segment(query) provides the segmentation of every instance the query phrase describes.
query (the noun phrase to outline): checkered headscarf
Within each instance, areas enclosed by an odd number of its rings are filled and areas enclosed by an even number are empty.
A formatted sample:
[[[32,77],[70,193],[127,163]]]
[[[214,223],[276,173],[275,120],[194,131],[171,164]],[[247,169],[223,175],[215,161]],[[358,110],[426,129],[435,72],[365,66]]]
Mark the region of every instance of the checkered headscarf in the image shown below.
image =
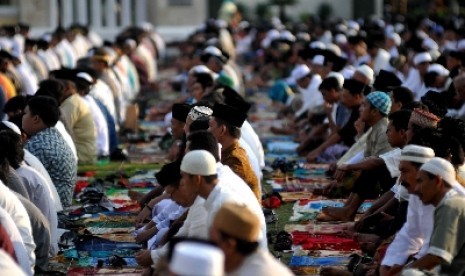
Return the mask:
[[[376,91],[368,94],[366,98],[374,108],[378,109],[383,115],[385,115],[389,114],[391,107],[391,100],[387,93],[378,91]]]

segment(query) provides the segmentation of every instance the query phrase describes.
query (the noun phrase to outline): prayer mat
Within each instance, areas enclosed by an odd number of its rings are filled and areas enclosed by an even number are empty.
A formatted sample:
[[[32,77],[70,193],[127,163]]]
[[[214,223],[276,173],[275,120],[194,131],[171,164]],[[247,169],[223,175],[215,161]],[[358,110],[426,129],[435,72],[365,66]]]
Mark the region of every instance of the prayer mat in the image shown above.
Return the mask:
[[[330,222],[326,223],[320,223],[298,224],[291,224],[285,225],[284,230],[289,233],[298,231],[299,232],[305,232],[316,235],[334,235],[339,234],[349,227],[355,223],[353,222]]]
[[[319,213],[321,213],[323,208],[328,207],[344,207],[344,200],[314,200],[302,199],[295,202],[293,208],[293,214],[288,221],[294,222],[311,221],[315,220]],[[358,210],[358,213],[363,213],[367,210],[372,206],[372,202],[367,201],[363,203]]]
[[[304,232],[297,232],[292,232],[293,244],[296,245],[301,245],[303,250],[325,250],[348,251],[359,250],[359,245],[354,239],[350,238],[341,237],[332,235],[314,235]]]
[[[296,275],[315,276],[320,275],[320,273],[321,267],[307,266],[302,266],[300,267],[290,267],[291,271]],[[346,268],[346,266],[332,266],[332,267],[345,270]]]
[[[86,228],[91,234],[96,235],[115,234],[129,234],[133,232],[135,230],[134,223],[131,223],[129,227],[110,227],[112,228],[104,227],[99,227],[101,226],[93,227],[91,226]]]
[[[347,265],[350,261],[350,257],[344,256],[319,257],[305,256],[292,256],[292,257],[289,264],[291,266],[314,266],[318,267],[325,266],[343,266]]]
[[[267,146],[268,152],[275,153],[285,154],[288,153],[295,154],[296,150],[299,145],[300,144],[290,141],[274,141],[267,144]]]
[[[322,197],[317,195],[313,195],[313,193],[309,192],[280,192],[279,195],[280,193],[283,202],[294,202],[301,199],[321,199]]]
[[[142,268],[118,268],[120,269],[114,268],[72,268],[68,271],[67,275],[69,276],[96,275],[108,275],[106,276],[116,275],[139,276],[142,274],[143,270]]]

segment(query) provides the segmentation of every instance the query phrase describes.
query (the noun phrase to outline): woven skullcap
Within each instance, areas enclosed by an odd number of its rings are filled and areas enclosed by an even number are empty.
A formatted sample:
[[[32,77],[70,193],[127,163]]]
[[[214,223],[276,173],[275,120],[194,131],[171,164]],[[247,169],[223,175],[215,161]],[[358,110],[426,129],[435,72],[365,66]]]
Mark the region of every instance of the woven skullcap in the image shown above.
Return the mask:
[[[216,175],[216,161],[212,154],[205,150],[195,150],[189,152],[183,157],[181,165],[181,171],[193,175],[198,175],[205,176]]]
[[[188,114],[188,118],[189,117],[194,121],[200,119],[209,119],[213,113],[213,111],[211,108],[204,106],[195,106],[191,108]]]
[[[437,128],[437,126],[440,120],[440,118],[435,115],[434,114],[427,111],[419,108],[415,108],[412,113],[409,122],[410,122],[422,128],[433,128],[433,129]]]
[[[402,149],[401,154],[400,160],[403,161],[408,161],[418,163],[425,163],[432,159],[435,155],[434,150],[428,147],[426,147],[415,145],[407,145]]]
[[[366,98],[374,108],[378,109],[382,114],[386,115],[390,112],[391,106],[391,100],[388,94],[384,92],[376,91],[368,94]]]

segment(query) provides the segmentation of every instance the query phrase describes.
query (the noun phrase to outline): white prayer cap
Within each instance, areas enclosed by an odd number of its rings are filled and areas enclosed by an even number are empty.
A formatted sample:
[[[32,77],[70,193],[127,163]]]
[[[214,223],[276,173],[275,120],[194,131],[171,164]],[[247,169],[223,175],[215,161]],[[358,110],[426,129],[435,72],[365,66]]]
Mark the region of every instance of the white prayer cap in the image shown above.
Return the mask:
[[[309,44],[309,48],[314,49],[324,49],[322,50],[326,49],[326,45],[323,42],[319,41],[314,41]]]
[[[426,48],[428,50],[435,50],[439,49],[439,47],[437,43],[432,39],[428,37],[429,38],[424,39],[422,43],[422,47]]]
[[[80,72],[76,74],[76,78],[77,77],[91,84],[95,81],[94,80],[91,75],[86,72]]]
[[[337,34],[334,39],[335,43],[338,44],[346,44],[347,42],[347,37],[343,34]]]
[[[327,76],[326,78],[332,77],[336,78],[341,88],[342,86],[343,88],[344,81],[344,77],[341,73],[337,72],[330,72]]]
[[[171,262],[170,261],[169,267],[172,272],[177,275],[186,275],[219,276],[224,275],[224,253],[218,248],[212,245],[204,244],[197,242],[188,241],[184,242],[181,242],[175,245]]]
[[[324,65],[325,57],[321,55],[318,55],[314,56],[312,60],[312,64],[317,65]]]
[[[287,30],[285,30],[280,33],[280,38],[284,40],[291,41],[289,42],[294,42],[296,39],[294,35],[289,31]]]
[[[392,32],[394,33],[390,33],[387,37],[389,39],[393,40],[396,46],[400,46],[401,42],[401,38],[398,33]]]
[[[421,163],[423,164],[434,158],[435,154],[432,148],[415,145],[407,145],[402,149],[400,159],[402,161],[408,161],[417,163]]]
[[[373,83],[374,76],[374,72],[372,68],[365,64],[358,66],[356,70],[356,71],[361,73],[362,74],[367,78],[369,79],[370,83]]]
[[[436,64],[431,64],[428,68],[428,72],[436,72],[438,75],[443,76],[448,76],[450,72],[444,66],[434,63]]]
[[[224,56],[223,55],[223,54],[217,47],[213,46],[210,46],[206,47],[203,51],[204,54],[209,54],[213,56],[220,57]]]
[[[348,28],[353,30],[358,31],[360,30],[360,26],[356,21],[350,20],[348,23]]]
[[[298,65],[293,69],[289,78],[287,78],[287,80],[288,84],[292,85],[296,84],[296,81],[310,74],[311,71],[310,70],[308,66],[304,64],[299,64],[301,65]]]
[[[432,174],[440,177],[451,186],[455,186],[457,181],[456,180],[456,173],[455,169],[452,164],[448,161],[442,158],[436,157],[434,157],[429,161],[421,166],[420,170],[428,172]]]
[[[414,65],[417,65],[424,62],[431,62],[432,60],[432,59],[431,55],[427,52],[423,52],[415,55],[413,61]]]
[[[401,23],[396,23],[394,26],[394,30],[396,33],[400,33],[404,31],[405,29],[405,25],[404,25]]]
[[[458,41],[457,45],[457,49],[458,51],[462,51],[465,50],[465,39],[462,39]]]
[[[15,132],[16,134],[21,135],[21,132],[18,126],[15,124],[11,122],[7,121],[2,121],[3,124]]]
[[[243,30],[248,28],[250,27],[250,23],[247,21],[241,21],[238,25],[238,29],[239,29]]]
[[[337,24],[335,27],[336,31],[344,33],[346,32],[348,28],[347,27],[345,24],[339,23],[341,24]]]
[[[195,150],[189,152],[183,157],[181,165],[181,171],[192,175],[196,175],[207,176],[216,174],[216,161],[212,154],[205,150]]]
[[[280,37],[280,35],[279,31],[275,29],[272,29],[268,31],[265,38],[262,40],[261,44],[262,48],[266,48],[265,49],[269,47],[272,41]]]
[[[214,80],[216,80],[218,76],[218,74],[217,74],[208,68],[207,66],[203,65],[196,65],[189,70],[189,74],[200,73],[206,73],[211,75]]]
[[[339,46],[335,44],[331,43],[328,43],[327,46],[327,50],[328,50],[334,53],[335,55],[340,56],[341,56],[341,50]]]
[[[311,39],[311,37],[309,33],[305,32],[299,32],[296,34],[296,38],[299,40],[306,41],[310,41]]]

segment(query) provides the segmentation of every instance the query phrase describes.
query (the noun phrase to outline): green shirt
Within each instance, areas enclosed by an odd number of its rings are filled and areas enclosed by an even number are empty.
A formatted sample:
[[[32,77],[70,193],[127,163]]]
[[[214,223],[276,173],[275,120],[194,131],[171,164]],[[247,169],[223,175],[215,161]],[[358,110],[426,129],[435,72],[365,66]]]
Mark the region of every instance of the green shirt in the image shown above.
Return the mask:
[[[452,189],[446,195],[439,205],[436,208],[434,214],[434,226],[430,241],[430,247],[427,253],[441,258],[446,262],[441,267],[440,275],[462,275],[465,271],[465,197],[457,195]]]

